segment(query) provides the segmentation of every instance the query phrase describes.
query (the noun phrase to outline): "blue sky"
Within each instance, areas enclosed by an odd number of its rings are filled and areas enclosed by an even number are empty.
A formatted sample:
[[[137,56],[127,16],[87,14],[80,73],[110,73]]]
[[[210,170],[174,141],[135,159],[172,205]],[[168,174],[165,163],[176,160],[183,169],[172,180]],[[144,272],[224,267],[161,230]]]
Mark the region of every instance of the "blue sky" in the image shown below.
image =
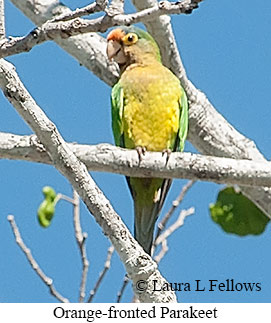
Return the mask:
[[[249,6],[246,0],[234,1],[204,1],[192,15],[172,17],[174,31],[189,78],[198,88],[204,91],[220,113],[242,133],[253,140],[266,157],[270,159],[270,105],[269,101],[271,89],[270,72],[271,41],[270,36],[270,20],[271,2],[267,0],[258,1],[258,5]],[[51,226],[46,230],[37,225],[36,212],[42,197],[42,186],[51,185],[58,192],[71,196],[72,191],[68,181],[52,167],[28,162],[0,160],[0,200],[0,273],[0,302],[55,302],[46,287],[35,274],[15,242],[6,218],[8,214],[13,214],[25,241],[46,274],[54,279],[55,287],[71,301],[77,302],[81,273],[81,263],[73,232],[71,204],[61,201],[57,207],[56,215]],[[269,302],[271,298],[270,257],[270,223],[262,235],[242,238],[226,234],[211,221],[208,209],[209,203],[214,202],[221,185],[200,182],[194,185],[182,204],[183,209],[194,205],[196,210],[195,215],[189,217],[182,228],[168,239],[170,250],[158,267],[169,282],[189,282],[192,286],[195,280],[200,280],[207,285],[209,280],[224,281],[231,278],[236,282],[261,282],[261,292],[177,292],[178,301],[189,302]],[[34,48],[31,52],[7,58],[14,64],[23,82],[37,102],[56,125],[67,141],[92,144],[103,143],[113,143],[110,115],[110,88],[51,41]],[[104,263],[109,242],[82,203],[81,210],[83,231],[88,232],[87,251],[90,263],[87,293],[93,287]],[[91,173],[96,182],[110,200],[129,228],[133,229],[132,201],[123,176],[109,174]],[[115,252],[111,268],[94,300],[96,302],[115,302],[125,271]],[[1,115],[0,131],[30,135],[31,131],[1,93],[0,98]],[[7,0],[6,5],[7,35],[20,36],[32,30],[32,23]],[[163,215],[186,181],[175,180],[162,213]],[[85,5],[88,1],[62,1],[72,8]],[[122,300],[130,303],[132,294],[130,284]],[[191,144],[186,144],[186,151],[195,151]],[[172,220],[177,219],[177,212]]]

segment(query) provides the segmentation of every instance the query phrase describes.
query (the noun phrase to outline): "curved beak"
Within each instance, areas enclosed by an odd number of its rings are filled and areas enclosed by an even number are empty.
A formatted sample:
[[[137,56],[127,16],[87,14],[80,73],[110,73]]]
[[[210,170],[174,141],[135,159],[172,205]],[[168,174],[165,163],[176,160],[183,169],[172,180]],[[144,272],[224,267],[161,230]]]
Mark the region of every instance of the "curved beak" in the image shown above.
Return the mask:
[[[119,64],[123,64],[126,62],[126,58],[124,53],[122,45],[118,41],[114,40],[108,40],[106,52],[109,60],[113,60],[117,62]]]
[[[109,40],[107,44],[107,47],[106,52],[109,60],[112,60],[114,56],[116,56],[121,49],[121,47],[120,43],[114,40]]]

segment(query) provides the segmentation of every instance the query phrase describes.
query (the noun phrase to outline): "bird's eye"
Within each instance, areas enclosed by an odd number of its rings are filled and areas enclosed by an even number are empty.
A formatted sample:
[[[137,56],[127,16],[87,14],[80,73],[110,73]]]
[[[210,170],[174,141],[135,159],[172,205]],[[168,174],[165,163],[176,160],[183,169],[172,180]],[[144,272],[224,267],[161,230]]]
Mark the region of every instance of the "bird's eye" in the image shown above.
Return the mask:
[[[130,33],[126,35],[125,35],[123,39],[122,39],[124,44],[129,46],[130,45],[131,45],[137,42],[138,38],[138,36],[134,33]]]

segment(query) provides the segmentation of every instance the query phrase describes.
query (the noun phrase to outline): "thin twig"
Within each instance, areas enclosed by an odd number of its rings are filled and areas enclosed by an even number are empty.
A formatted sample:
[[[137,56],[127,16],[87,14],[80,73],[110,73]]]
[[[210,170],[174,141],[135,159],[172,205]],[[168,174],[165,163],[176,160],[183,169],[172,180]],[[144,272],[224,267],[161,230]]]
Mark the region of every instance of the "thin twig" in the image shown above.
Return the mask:
[[[64,200],[74,205],[74,199],[70,198],[70,197],[63,194],[62,193],[58,193],[56,199],[59,200]]]
[[[125,275],[123,281],[123,283],[120,289],[120,290],[117,295],[117,301],[115,302],[120,303],[122,297],[124,293],[126,286],[128,285],[129,279],[127,275]]]
[[[192,186],[195,182],[196,181],[190,180],[183,186],[181,191],[178,197],[172,202],[172,206],[171,207],[164,217],[162,219],[158,225],[158,227],[156,235],[154,241],[155,241],[164,229],[168,221],[176,209],[180,204],[183,200],[184,197],[187,192]]]
[[[71,12],[65,13],[62,14],[56,17],[49,21],[52,22],[65,21],[69,20],[88,15],[102,11],[104,11],[108,3],[108,0],[97,0],[97,1],[86,6],[82,8],[78,8]]]
[[[165,255],[169,249],[167,243],[167,239],[164,239],[161,243],[161,249],[159,253],[154,257],[154,260],[158,263],[160,262]]]
[[[114,251],[114,247],[112,246],[111,245],[108,249],[107,253],[107,257],[105,262],[103,270],[101,271],[98,279],[94,287],[90,292],[90,297],[89,295],[88,303],[92,302],[93,299],[96,294],[98,289],[100,286],[102,281],[105,276],[105,275],[109,269],[110,268],[112,255]]]
[[[73,217],[74,223],[74,227],[76,240],[79,248],[82,262],[82,272],[79,297],[79,302],[83,302],[85,298],[85,292],[86,288],[87,276],[89,266],[89,262],[87,258],[85,243],[87,236],[87,234],[82,232],[82,230],[80,220],[80,208],[79,210],[80,203],[79,196],[75,190],[73,190],[73,203],[74,207],[73,211],[74,215]]]
[[[190,180],[183,186],[179,195],[176,200],[173,201],[171,207],[164,217],[162,219],[158,225],[158,227],[153,244],[153,255],[159,244],[159,239],[161,242],[161,250],[160,251],[154,258],[157,263],[159,263],[166,254],[168,250],[167,241],[166,237],[161,241],[160,239],[162,233],[165,229],[166,225],[174,212],[183,200],[185,195],[195,182],[195,181]],[[181,222],[180,218],[182,214],[182,210],[179,217],[177,220],[167,231],[175,227],[176,223],[177,223],[178,227],[169,233],[171,234],[179,227],[183,224],[184,217],[185,217],[190,214],[188,214],[183,217]]]
[[[0,0],[0,42],[3,39],[5,39],[5,15],[4,4],[4,0]]]
[[[11,226],[16,242],[23,252],[24,253],[32,268],[37,274],[41,279],[48,287],[52,296],[53,296],[61,302],[66,303],[70,301],[68,299],[63,297],[59,292],[57,292],[53,284],[53,280],[47,276],[45,275],[32,255],[31,251],[25,244],[22,238],[16,223],[13,215],[9,215],[7,218]]]
[[[155,241],[154,245],[157,246],[163,242],[163,240],[165,240],[175,231],[180,227],[182,226],[186,217],[190,215],[194,214],[195,210],[194,207],[191,207],[190,209],[184,210],[181,211],[179,216],[176,222],[174,223],[167,229],[162,233],[159,235]]]
[[[129,25],[141,22],[145,22],[162,15],[167,14],[184,14],[191,13],[191,11],[198,7],[198,2],[203,0],[185,0],[181,2],[173,3],[166,1],[160,2],[153,7],[131,14],[125,14],[119,13],[111,15],[110,11],[102,17],[88,20],[87,19],[77,18],[66,21],[60,21],[54,22],[48,21],[41,26],[36,28],[27,35],[23,37],[11,38],[2,43],[0,47],[0,56],[1,58],[20,53],[30,51],[35,46],[49,40],[54,40],[60,37],[64,39],[83,33],[96,32],[105,32],[108,28],[119,25]]]

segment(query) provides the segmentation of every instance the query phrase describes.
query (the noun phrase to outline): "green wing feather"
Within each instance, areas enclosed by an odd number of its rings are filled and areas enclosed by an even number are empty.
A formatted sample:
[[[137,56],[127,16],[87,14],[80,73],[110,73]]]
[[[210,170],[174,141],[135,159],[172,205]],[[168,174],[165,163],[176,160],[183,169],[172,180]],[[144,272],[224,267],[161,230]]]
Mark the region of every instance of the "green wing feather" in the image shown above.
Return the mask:
[[[111,104],[112,122],[112,126],[115,143],[118,146],[124,147],[123,136],[123,125],[122,121],[123,107],[123,90],[120,84],[120,82],[117,82],[112,89],[111,96]]]
[[[177,149],[177,151],[183,151],[188,130],[188,106],[187,97],[185,92],[182,88],[182,95],[179,102],[180,106],[181,114],[180,112],[179,131],[179,143]]]

